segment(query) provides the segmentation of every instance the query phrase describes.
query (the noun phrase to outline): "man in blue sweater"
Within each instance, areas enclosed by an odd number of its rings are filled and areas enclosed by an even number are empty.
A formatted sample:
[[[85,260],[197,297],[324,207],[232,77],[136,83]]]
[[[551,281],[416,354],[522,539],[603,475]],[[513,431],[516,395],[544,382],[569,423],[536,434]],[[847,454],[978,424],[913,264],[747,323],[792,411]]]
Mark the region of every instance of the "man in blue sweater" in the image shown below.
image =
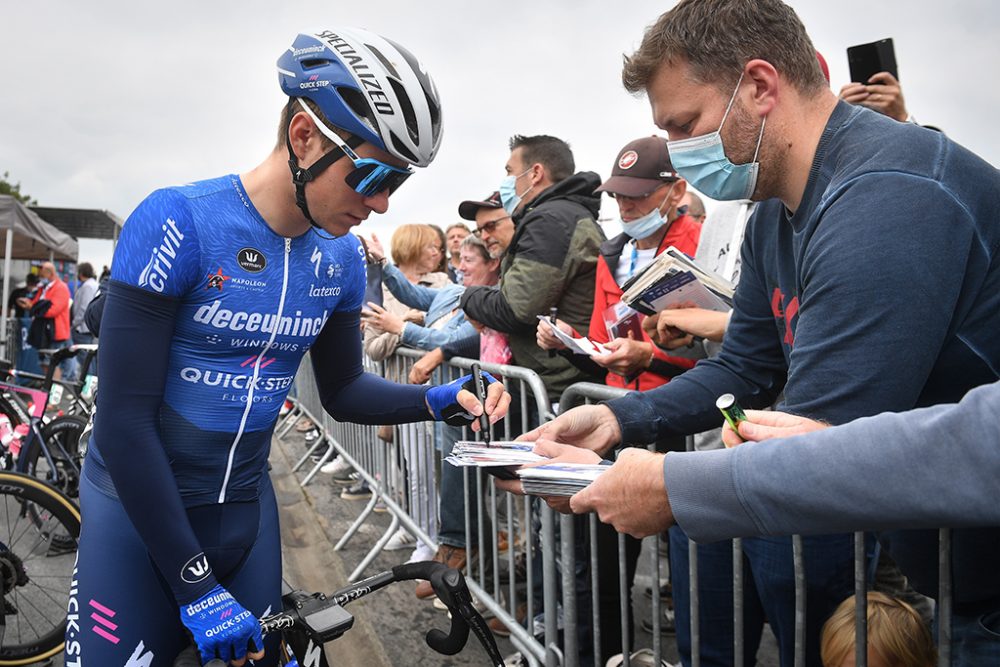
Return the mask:
[[[835,424],[874,414],[958,400],[971,388],[997,379],[1000,365],[1000,265],[996,256],[1000,245],[1000,178],[993,167],[940,134],[837,101],[825,83],[806,32],[794,12],[778,0],[683,0],[648,30],[638,51],[627,60],[622,79],[629,91],[648,93],[656,125],[669,133],[672,164],[695,188],[713,198],[762,201],[748,226],[741,253],[743,270],[723,351],[660,389],[569,412],[530,434],[586,447],[604,454],[620,443],[645,443],[674,434],[698,432],[719,425],[714,399],[727,392],[748,406],[766,406],[784,389],[784,410]],[[976,639],[970,634],[983,616],[1000,609],[1000,530],[959,530],[954,533],[954,571],[956,664],[971,664]],[[880,537],[917,590],[929,595],[937,594],[936,531],[886,533]],[[637,483],[663,460],[629,456]],[[633,511],[656,511],[651,498],[635,498]],[[814,637],[809,637],[809,661],[818,660]],[[655,501],[666,511],[666,494]]]

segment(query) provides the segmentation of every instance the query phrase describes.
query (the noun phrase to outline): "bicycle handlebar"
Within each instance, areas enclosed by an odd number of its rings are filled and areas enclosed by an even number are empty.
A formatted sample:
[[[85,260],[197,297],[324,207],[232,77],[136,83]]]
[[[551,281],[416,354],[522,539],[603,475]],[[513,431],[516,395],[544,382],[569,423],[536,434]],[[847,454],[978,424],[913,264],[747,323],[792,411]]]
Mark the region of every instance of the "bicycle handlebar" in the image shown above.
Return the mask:
[[[296,627],[302,628],[318,645],[338,638],[353,626],[353,616],[342,607],[394,582],[418,579],[428,579],[435,592],[451,613],[451,627],[447,633],[435,628],[428,631],[424,639],[432,649],[444,655],[455,655],[465,647],[471,629],[484,647],[494,666],[503,667],[503,660],[492,634],[483,618],[475,609],[463,574],[435,560],[400,565],[326,596],[321,593],[308,594],[301,591],[294,591],[282,597],[287,611],[260,619],[263,633],[289,630]]]

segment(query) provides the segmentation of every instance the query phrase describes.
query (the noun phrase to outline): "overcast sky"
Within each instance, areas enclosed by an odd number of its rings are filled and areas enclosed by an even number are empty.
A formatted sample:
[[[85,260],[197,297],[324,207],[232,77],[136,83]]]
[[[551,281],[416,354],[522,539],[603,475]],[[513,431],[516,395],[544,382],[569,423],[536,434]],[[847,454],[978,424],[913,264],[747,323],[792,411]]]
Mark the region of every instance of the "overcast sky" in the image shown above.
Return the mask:
[[[385,233],[403,222],[453,223],[458,201],[487,195],[501,181],[510,134],[550,133],[569,141],[579,169],[594,170],[606,178],[619,147],[632,139],[654,132],[647,101],[626,94],[620,84],[621,55],[637,47],[645,27],[674,3],[643,0],[463,1],[376,0],[356,3],[175,0],[167,4],[61,1],[5,3],[0,38],[4,90],[0,103],[0,167],[43,205],[108,209],[124,219],[146,194],[158,187],[248,170],[260,162],[273,146],[278,115],[283,104],[273,65],[298,31],[349,24],[379,32],[407,46],[428,67],[442,95],[446,131],[439,157],[393,196],[388,214],[365,222],[360,231]],[[792,2],[819,50],[828,58],[834,90],[849,80],[845,47],[892,36],[908,108],[920,122],[935,125],[994,165],[1000,164],[998,65],[1000,61],[1000,4],[992,0],[963,0],[945,4],[923,0],[801,0]],[[105,250],[91,244],[82,247],[81,259],[103,265]],[[607,201],[602,215],[614,215]]]

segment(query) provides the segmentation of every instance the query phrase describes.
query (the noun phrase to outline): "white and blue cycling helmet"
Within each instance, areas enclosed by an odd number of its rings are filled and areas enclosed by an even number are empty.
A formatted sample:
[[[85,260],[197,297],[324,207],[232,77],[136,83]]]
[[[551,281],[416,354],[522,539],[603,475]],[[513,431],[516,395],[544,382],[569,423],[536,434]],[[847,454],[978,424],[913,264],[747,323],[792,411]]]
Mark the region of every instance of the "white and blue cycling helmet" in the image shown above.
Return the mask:
[[[433,160],[441,141],[442,119],[437,90],[431,78],[412,54],[401,46],[376,34],[356,28],[338,28],[300,34],[278,60],[279,84],[288,97],[290,110],[297,103],[312,119],[320,131],[336,146],[309,167],[301,166],[286,134],[290,169],[298,207],[313,226],[321,228],[310,213],[304,186],[344,155],[354,163],[355,168],[345,179],[350,187],[365,196],[394,191],[412,174],[412,168],[387,164],[374,158],[362,158],[353,151],[366,141],[410,165],[425,167]],[[313,113],[303,99],[312,100],[329,123],[348,135],[344,140]]]
[[[433,81],[416,58],[406,49],[394,42],[371,32],[356,28],[335,28],[299,35],[277,61],[281,90],[290,97],[311,99],[331,124],[376,146],[412,165],[424,167],[431,163],[439,147],[442,134],[442,117],[438,93]]]

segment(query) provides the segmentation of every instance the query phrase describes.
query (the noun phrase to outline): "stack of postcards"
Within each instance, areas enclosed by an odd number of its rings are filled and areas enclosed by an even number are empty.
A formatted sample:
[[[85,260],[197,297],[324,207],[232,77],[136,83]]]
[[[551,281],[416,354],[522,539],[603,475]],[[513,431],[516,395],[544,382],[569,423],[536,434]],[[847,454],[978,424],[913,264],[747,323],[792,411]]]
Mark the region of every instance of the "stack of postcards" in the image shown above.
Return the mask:
[[[610,467],[610,462],[599,464],[576,464],[572,463],[558,464],[549,464],[519,469],[515,472],[521,480],[524,492],[531,495],[552,496],[571,496],[586,487]]]
[[[475,467],[503,479],[520,479],[525,493],[532,495],[570,496],[583,489],[611,466],[610,461],[599,464],[553,463],[528,467],[519,467],[551,460],[533,452],[534,443],[526,442],[500,441],[489,444],[472,441],[457,441],[451,453],[446,459],[448,463],[460,467]]]
[[[459,467],[473,467],[482,468],[486,472],[503,479],[516,479],[513,472],[518,466],[546,460],[546,457],[533,453],[534,443],[527,442],[495,441],[489,444],[472,441],[457,441],[451,453],[445,460],[452,465]]]

